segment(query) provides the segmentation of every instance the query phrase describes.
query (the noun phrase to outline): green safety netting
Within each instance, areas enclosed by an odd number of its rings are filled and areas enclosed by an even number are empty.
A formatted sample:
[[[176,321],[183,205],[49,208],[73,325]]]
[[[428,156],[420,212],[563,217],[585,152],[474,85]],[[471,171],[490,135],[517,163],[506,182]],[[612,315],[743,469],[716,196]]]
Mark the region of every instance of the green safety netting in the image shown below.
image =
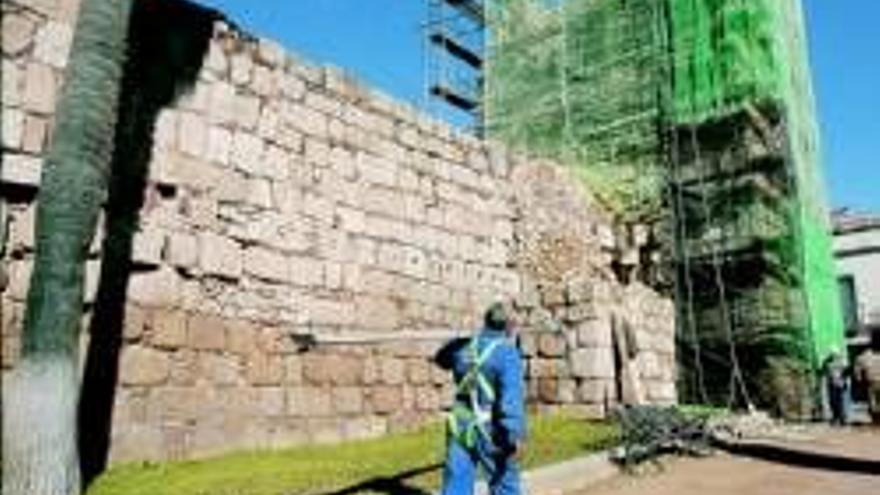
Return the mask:
[[[658,159],[661,150],[658,131],[659,95],[657,91],[661,76],[656,67],[662,33],[652,28],[658,3],[650,0],[634,0],[626,2],[508,0],[488,3],[489,43],[485,73],[485,114],[487,134],[534,153],[552,157],[572,167],[607,206],[622,216],[637,216],[658,209],[663,182]]]
[[[704,357],[683,360],[685,376],[697,368],[728,370],[742,360],[748,387],[761,388],[764,368],[781,357],[815,371],[830,349],[843,346],[843,327],[832,257],[829,221],[819,158],[818,135],[800,0],[496,0],[485,3],[489,34],[485,70],[484,112],[487,135],[533,153],[549,156],[572,168],[607,206],[624,219],[669,218],[668,246],[675,263],[681,339],[686,343],[685,356],[696,346]],[[726,394],[729,384],[717,379],[718,398]],[[730,355],[731,341],[742,356]]]

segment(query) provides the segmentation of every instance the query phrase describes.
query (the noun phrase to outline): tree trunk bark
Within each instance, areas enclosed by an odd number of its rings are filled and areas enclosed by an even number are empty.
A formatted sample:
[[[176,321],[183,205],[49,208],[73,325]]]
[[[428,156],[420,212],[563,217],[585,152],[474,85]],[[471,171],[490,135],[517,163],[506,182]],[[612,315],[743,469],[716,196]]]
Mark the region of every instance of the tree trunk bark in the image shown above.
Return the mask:
[[[44,166],[37,208],[36,251],[23,328],[21,361],[13,373],[3,415],[3,494],[8,495],[72,495],[80,492],[76,437],[76,408],[79,386],[78,340],[82,310],[84,267],[88,250],[106,194],[132,0],[83,0],[68,64],[64,89],[56,110],[56,126]]]

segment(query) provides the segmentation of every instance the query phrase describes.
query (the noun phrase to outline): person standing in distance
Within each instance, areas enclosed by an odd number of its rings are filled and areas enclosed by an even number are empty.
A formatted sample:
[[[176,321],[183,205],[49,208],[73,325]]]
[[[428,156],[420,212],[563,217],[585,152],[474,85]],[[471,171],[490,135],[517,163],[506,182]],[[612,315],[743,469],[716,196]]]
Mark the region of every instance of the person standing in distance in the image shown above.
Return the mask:
[[[448,366],[453,373],[456,387],[453,405],[448,418],[447,427],[446,458],[444,467],[442,495],[469,495],[473,493],[478,469],[482,469],[487,479],[491,495],[520,495],[522,491],[518,460],[522,454],[526,433],[525,394],[523,363],[520,352],[514,341],[514,326],[507,308],[502,303],[494,303],[485,311],[483,328],[451,351]]]

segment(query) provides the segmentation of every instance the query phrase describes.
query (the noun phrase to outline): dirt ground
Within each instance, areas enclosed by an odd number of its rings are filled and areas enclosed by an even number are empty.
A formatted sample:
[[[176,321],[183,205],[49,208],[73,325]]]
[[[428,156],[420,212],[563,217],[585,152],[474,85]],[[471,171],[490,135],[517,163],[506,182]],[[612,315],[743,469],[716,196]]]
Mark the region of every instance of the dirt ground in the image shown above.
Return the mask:
[[[623,476],[577,495],[880,495],[880,471],[873,473],[862,472],[858,473],[837,471],[830,468],[808,468],[790,465],[781,461],[773,462],[742,456],[719,454],[705,459],[679,459],[665,462],[663,471],[636,476]],[[793,443],[800,451],[808,447],[825,455],[839,456],[880,462],[880,430],[870,431],[839,431],[806,441]]]

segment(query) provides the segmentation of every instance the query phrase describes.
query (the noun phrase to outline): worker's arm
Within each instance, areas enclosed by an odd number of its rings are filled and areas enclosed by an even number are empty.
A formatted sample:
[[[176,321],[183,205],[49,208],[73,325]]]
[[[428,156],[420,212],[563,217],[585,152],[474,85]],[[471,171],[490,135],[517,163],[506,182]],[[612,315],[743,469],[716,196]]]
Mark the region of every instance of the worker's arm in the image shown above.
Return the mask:
[[[498,422],[501,428],[501,441],[504,447],[514,451],[523,443],[526,435],[525,400],[523,363],[519,350],[512,346],[505,346],[500,354],[501,361],[500,366],[498,390],[499,395]]]

